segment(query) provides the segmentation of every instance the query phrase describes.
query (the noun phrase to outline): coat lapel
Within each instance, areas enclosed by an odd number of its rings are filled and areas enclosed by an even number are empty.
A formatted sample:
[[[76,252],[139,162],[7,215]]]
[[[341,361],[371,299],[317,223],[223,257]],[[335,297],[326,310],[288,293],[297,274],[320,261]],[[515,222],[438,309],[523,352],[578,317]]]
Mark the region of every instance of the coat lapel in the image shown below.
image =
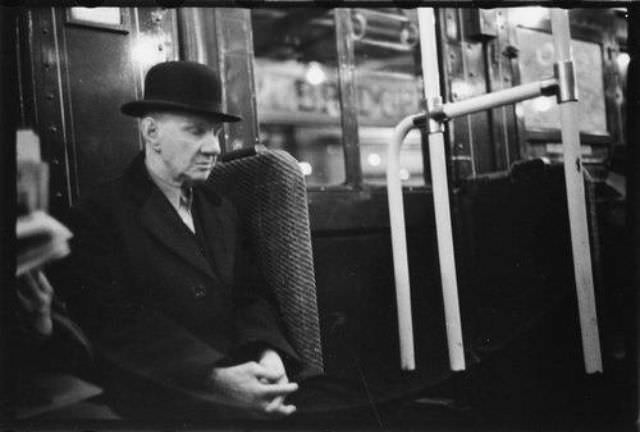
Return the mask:
[[[199,188],[196,188],[197,200],[197,209],[206,240],[215,261],[217,270],[222,278],[227,281],[231,279],[233,270],[234,251],[232,249],[232,236],[235,235],[234,228],[230,222],[228,216],[221,210],[219,197],[213,196]]]
[[[212,278],[217,279],[211,267],[202,253],[200,252],[194,239],[190,238],[191,234],[182,225],[183,223],[160,190],[154,189],[140,211],[140,219],[143,226],[161,243],[186,261]]]
[[[187,262],[213,279],[218,279],[206,259],[198,248],[196,242],[191,238],[187,228],[182,226],[182,221],[162,192],[153,184],[146,171],[143,153],[133,161],[125,175],[128,187],[126,191],[139,208],[139,220],[141,224],[156,240]]]

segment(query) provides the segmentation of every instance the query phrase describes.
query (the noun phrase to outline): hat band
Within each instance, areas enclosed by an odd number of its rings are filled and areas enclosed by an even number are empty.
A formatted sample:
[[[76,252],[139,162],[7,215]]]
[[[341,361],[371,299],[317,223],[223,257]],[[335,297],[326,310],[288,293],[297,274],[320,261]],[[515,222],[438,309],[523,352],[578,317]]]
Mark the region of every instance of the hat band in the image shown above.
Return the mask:
[[[141,100],[144,102],[165,103],[172,104],[178,104],[188,106],[192,106],[195,108],[208,110],[221,111],[221,105],[218,101],[209,99],[197,99],[191,98],[187,99],[172,97],[165,95],[147,95]]]

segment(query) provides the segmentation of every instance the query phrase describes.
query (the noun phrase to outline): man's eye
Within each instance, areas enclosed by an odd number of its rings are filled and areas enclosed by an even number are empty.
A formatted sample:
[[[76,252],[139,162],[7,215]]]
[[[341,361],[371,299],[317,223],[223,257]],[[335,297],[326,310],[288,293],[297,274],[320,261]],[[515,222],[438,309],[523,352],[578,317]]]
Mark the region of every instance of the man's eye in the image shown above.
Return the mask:
[[[206,131],[204,128],[196,127],[192,127],[191,129],[190,127],[190,132],[194,135],[200,136],[206,133]]]

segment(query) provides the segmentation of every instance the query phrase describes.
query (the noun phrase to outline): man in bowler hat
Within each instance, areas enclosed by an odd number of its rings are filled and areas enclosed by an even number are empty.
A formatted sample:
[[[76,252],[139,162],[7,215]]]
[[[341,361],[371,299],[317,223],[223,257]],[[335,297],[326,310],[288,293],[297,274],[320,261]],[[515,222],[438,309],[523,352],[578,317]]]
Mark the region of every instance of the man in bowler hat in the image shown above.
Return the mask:
[[[71,315],[84,327],[99,355],[104,384],[114,397],[116,407],[126,416],[144,414],[158,418],[178,412],[191,417],[203,412],[256,418],[290,416],[297,408],[286,399],[299,388],[288,378],[301,369],[300,359],[283,333],[276,304],[259,276],[249,242],[233,205],[206,182],[221,151],[219,138],[224,122],[237,122],[241,118],[222,111],[220,81],[215,71],[203,65],[189,62],[166,62],[152,67],[145,77],[145,98],[122,105],[122,113],[138,118],[144,149],[121,176],[100,186],[71,210],[68,222],[73,231],[72,255],[66,264],[66,299]]]

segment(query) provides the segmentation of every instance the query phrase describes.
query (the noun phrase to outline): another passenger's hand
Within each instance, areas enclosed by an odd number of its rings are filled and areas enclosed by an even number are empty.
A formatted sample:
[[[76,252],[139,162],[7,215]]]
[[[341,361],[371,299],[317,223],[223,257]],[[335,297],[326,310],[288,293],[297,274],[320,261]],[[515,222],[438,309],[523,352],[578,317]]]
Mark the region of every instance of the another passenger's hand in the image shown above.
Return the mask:
[[[42,271],[37,271],[29,272],[24,275],[24,283],[19,284],[17,294],[27,314],[28,320],[35,331],[44,336],[49,336],[53,330],[51,315],[51,308],[54,291],[52,287]]]
[[[239,365],[213,369],[210,378],[213,392],[218,396],[221,403],[230,405],[247,410],[248,413],[258,417],[278,417],[290,415],[296,410],[295,406],[283,404],[284,397],[294,392],[299,388],[297,384],[282,380],[283,374],[279,371],[275,371],[255,362],[248,362]]]

